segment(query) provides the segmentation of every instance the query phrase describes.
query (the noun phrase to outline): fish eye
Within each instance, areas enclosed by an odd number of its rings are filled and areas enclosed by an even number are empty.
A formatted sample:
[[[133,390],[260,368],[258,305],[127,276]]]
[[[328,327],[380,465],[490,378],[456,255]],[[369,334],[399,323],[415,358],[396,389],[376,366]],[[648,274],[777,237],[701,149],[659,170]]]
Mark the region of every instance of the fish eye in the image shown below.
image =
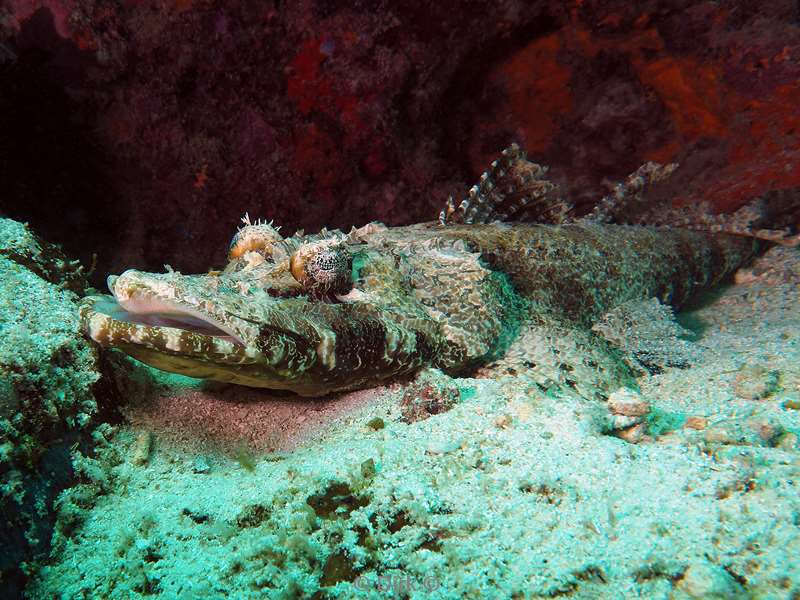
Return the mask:
[[[291,273],[309,294],[316,296],[347,294],[352,288],[352,273],[353,257],[346,247],[337,240],[323,240],[323,241],[306,244],[297,249],[290,258],[289,264]]]
[[[268,258],[272,257],[274,245],[284,240],[278,231],[279,228],[273,227],[271,221],[270,223],[259,221],[251,222],[247,214],[242,220],[246,225],[240,228],[234,236],[231,241],[228,254],[229,261],[239,258],[250,252],[257,252]]]

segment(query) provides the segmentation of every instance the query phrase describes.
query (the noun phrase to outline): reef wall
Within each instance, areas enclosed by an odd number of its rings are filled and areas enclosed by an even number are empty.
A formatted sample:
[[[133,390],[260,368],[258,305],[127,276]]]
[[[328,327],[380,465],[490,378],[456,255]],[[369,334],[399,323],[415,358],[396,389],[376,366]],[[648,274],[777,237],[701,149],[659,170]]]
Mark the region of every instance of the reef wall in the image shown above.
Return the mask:
[[[200,271],[220,262],[237,220],[245,211],[294,228],[344,227],[378,219],[394,225],[431,218],[449,193],[458,194],[510,140],[521,143],[579,203],[602,196],[609,181],[622,178],[645,160],[678,161],[681,165],[664,202],[708,201],[726,211],[765,191],[800,187],[800,7],[790,0],[698,2],[667,0],[632,3],[619,0],[383,1],[379,2],[194,0],[103,2],[96,0],[7,0],[0,9],[0,212],[32,222],[48,238],[87,262],[97,252],[96,286],[105,274],[131,266],[157,270],[165,262],[183,271]]]

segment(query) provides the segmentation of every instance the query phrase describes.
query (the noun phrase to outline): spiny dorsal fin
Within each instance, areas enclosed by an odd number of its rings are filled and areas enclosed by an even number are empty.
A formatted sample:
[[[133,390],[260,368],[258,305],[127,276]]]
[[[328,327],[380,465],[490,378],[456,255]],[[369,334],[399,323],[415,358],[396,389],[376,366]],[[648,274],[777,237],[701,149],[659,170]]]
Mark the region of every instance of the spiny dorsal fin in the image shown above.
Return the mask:
[[[526,155],[516,143],[502,151],[500,157],[491,164],[490,169],[481,176],[479,183],[473,186],[458,206],[449,198],[445,207],[439,214],[440,224],[461,223],[485,223],[510,220],[557,224],[568,222],[571,207],[560,195],[558,186],[544,178],[548,168],[526,160]]]

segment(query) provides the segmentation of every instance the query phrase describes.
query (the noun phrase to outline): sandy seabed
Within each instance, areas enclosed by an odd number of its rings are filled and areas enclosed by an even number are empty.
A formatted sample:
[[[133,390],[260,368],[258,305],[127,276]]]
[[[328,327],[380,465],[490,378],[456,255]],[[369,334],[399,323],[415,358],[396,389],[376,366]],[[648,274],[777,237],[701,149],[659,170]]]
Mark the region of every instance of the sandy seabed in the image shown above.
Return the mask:
[[[400,408],[410,383],[313,400],[271,396],[263,391],[201,383],[175,376],[159,376],[158,385],[132,385],[123,425],[99,429],[102,451],[93,458],[76,456],[83,483],[62,495],[52,560],[29,589],[32,598],[554,598],[800,598],[800,251],[776,247],[736,277],[736,282],[688,315],[702,330],[693,364],[640,378],[640,398],[649,405],[646,430],[631,443],[610,434],[607,406],[567,393],[545,393],[527,378],[454,379],[435,373],[429,376],[458,391],[461,401],[430,418],[408,423]]]

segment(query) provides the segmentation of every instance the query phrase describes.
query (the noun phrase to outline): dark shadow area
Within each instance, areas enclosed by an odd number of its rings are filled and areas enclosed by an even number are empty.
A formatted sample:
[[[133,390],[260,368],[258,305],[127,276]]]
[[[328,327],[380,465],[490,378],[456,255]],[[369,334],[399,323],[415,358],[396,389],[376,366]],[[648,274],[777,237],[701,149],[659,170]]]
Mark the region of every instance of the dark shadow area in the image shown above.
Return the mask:
[[[62,245],[68,256],[78,258],[88,267],[92,264],[94,252],[101,248],[112,247],[125,223],[125,209],[116,202],[112,184],[108,179],[108,161],[92,136],[91,114],[68,95],[68,82],[79,83],[84,67],[91,58],[70,42],[58,36],[49,10],[41,9],[25,22],[14,49],[7,45],[9,58],[0,63],[0,214],[29,224],[46,240]],[[101,254],[92,283],[97,287],[102,286],[104,258]]]
[[[536,40],[562,28],[563,22],[544,12],[524,27],[518,27],[487,45],[476,48],[464,59],[441,99],[440,110],[444,124],[442,131],[444,138],[441,144],[447,164],[459,166],[461,175],[471,185],[479,173],[473,173],[468,145],[475,135],[473,129],[476,123],[468,118],[476,111],[491,114],[495,107],[496,98],[484,89],[487,75],[499,62],[505,60]],[[488,136],[479,136],[482,151],[489,155],[497,154],[513,142],[519,142],[517,132],[504,130]]]
[[[689,332],[689,334],[680,338],[693,342],[702,338],[709,327],[710,326],[693,312],[683,312],[676,314],[675,319],[679,325]]]
[[[70,432],[57,442],[48,447],[28,476],[21,478],[21,488],[16,496],[22,498],[20,504],[7,500],[0,502],[0,545],[4,549],[0,555],[0,566],[3,576],[0,586],[0,598],[23,598],[23,590],[29,580],[22,563],[46,556],[49,549],[56,516],[53,505],[59,493],[74,483],[74,472],[70,458],[71,446],[80,440],[78,434]],[[25,535],[26,531],[34,533],[30,538]],[[48,508],[46,514],[42,515],[42,507]]]
[[[729,287],[734,284],[730,281],[726,283],[718,286],[702,293],[688,301],[675,315],[675,320],[679,325],[693,334],[688,340],[695,341],[702,339],[709,325],[702,320],[695,312],[701,309],[705,308],[719,301]]]

